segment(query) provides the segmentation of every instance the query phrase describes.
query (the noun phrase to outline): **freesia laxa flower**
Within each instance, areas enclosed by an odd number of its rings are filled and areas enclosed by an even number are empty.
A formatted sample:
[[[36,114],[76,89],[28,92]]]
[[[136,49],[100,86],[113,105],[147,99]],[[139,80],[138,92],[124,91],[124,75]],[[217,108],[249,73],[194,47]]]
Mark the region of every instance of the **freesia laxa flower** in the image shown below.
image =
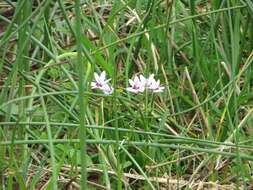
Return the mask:
[[[95,81],[93,82],[91,82],[91,88],[94,89],[99,89],[103,90],[104,85],[106,85],[111,79],[106,80],[106,75],[105,71],[103,71],[100,76],[95,72],[94,75]]]
[[[127,91],[135,93],[144,92],[145,88],[146,79],[143,76],[139,78],[138,76],[135,76],[134,79],[135,80],[129,79],[129,82],[131,87],[126,88]]]
[[[148,87],[149,89],[156,93],[160,92],[164,92],[163,91],[165,87],[161,86],[160,85],[160,80],[155,81],[154,78],[151,82],[151,83]]]
[[[102,91],[103,89],[104,94],[108,95],[113,93],[114,90],[115,89],[107,84],[106,84],[104,85]]]
[[[107,79],[106,81],[106,74],[104,70],[99,76],[95,71],[94,76],[95,80],[92,82],[91,83],[91,88],[94,89],[99,89],[103,91],[104,93],[104,94],[108,95],[112,93],[113,93],[114,89],[111,87],[110,87],[108,83],[111,79]]]

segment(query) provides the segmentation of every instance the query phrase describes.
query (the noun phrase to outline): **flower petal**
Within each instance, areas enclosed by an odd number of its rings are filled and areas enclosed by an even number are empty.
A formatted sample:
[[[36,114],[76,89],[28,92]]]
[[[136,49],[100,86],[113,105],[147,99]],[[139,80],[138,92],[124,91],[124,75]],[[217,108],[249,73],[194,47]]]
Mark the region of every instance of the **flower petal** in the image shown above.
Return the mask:
[[[152,74],[148,77],[147,82],[147,86],[153,85],[151,84],[155,82],[154,75],[154,74]]]
[[[154,80],[148,87],[148,89],[151,89],[152,90],[156,88],[156,85]]]
[[[107,84],[110,80],[111,82],[111,79],[106,79],[108,80],[103,81],[103,84]]]
[[[142,75],[140,75],[139,79],[140,77],[140,81],[144,87],[146,85],[147,79]]]
[[[106,73],[107,72],[103,71],[100,76],[100,80],[103,81],[106,79]]]
[[[140,81],[138,76],[136,76],[135,75],[134,80],[135,85],[141,84],[140,83]]]
[[[160,88],[153,89],[153,91],[154,93],[163,92],[163,90],[166,88],[164,87],[158,87]]]
[[[129,79],[129,82],[131,86],[134,86],[135,84],[135,82],[131,79]]]
[[[104,94],[108,95],[113,93],[114,89],[115,88],[108,86],[110,85],[104,85],[102,91],[103,89]]]
[[[99,76],[95,71],[94,76],[95,79],[98,83],[100,81],[100,77]]]
[[[135,93],[138,93],[138,90],[128,87],[129,88],[126,88],[127,91]]]
[[[144,92],[145,88],[144,86],[139,86],[141,87],[137,90],[140,92]]]
[[[98,88],[95,82],[91,82],[91,88],[93,89]]]

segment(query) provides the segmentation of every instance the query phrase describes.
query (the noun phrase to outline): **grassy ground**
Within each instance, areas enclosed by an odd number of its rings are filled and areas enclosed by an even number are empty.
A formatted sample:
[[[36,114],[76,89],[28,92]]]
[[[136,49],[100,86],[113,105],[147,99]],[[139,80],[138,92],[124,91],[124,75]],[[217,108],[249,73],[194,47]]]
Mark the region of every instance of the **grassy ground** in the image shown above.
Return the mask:
[[[198,0],[120,0],[116,1],[96,0],[39,0],[35,1],[19,0],[17,2],[7,0],[0,2],[0,177],[1,190],[21,189],[133,189],[199,189],[253,189],[252,167],[253,155],[253,119],[253,72],[252,68],[253,54],[253,4],[251,0],[222,0],[218,1]],[[155,73],[155,78],[161,80],[161,85],[165,87],[164,92],[158,93],[145,92],[137,94],[127,92],[128,80],[137,74],[147,75]],[[105,70],[111,84],[115,89],[112,95],[104,95],[101,91],[91,89],[90,84],[93,80],[94,72],[100,73]]]

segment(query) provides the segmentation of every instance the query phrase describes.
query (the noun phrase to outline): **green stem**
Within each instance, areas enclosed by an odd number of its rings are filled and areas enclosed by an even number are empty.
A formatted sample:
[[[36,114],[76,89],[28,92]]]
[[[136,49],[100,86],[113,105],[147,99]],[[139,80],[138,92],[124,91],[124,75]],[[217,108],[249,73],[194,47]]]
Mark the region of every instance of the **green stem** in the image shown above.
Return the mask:
[[[78,96],[80,113],[79,114],[79,123],[80,121],[79,129],[80,149],[81,155],[80,153],[81,165],[81,189],[84,190],[88,189],[87,186],[87,176],[86,165],[87,167],[86,160],[87,155],[86,144],[86,128],[84,124],[85,122],[85,114],[86,108],[84,102],[84,90],[85,92],[84,84],[85,86],[84,79],[84,71],[85,71],[82,54],[82,44],[80,39],[82,38],[81,16],[80,4],[80,0],[75,0],[75,4],[76,22],[76,33],[77,53],[77,61],[76,63],[78,71],[79,79],[79,83]]]
[[[51,160],[51,163],[53,172],[52,179],[53,189],[55,190],[59,189],[57,187],[57,172],[55,160],[55,155],[53,141],[52,135],[51,128],[49,120],[45,103],[44,99],[41,95],[40,100],[41,98],[41,103],[44,114],[44,119],[45,117],[47,131],[48,139],[49,148]],[[38,87],[38,93],[41,94],[41,90],[39,86]]]
[[[135,141],[120,141],[118,142],[122,145],[126,145],[133,146],[133,145],[138,146],[149,146],[163,148],[167,148],[185,150],[200,152],[225,156],[233,158],[237,158],[237,154],[235,153],[228,152],[224,151],[220,151],[216,149],[207,149],[203,148],[186,146],[173,144],[156,143]],[[16,145],[21,144],[46,144],[49,142],[48,139],[40,139],[38,140],[15,140],[14,142],[10,141],[8,141],[0,142],[0,146],[14,144]],[[114,140],[104,140],[106,139],[100,140],[86,139],[86,143],[89,144],[115,144],[118,143]],[[68,143],[66,144],[73,143],[80,143],[80,139],[53,139],[52,142],[56,144],[63,144]],[[249,160],[253,161],[253,157],[243,153],[241,153],[241,159],[245,160]]]

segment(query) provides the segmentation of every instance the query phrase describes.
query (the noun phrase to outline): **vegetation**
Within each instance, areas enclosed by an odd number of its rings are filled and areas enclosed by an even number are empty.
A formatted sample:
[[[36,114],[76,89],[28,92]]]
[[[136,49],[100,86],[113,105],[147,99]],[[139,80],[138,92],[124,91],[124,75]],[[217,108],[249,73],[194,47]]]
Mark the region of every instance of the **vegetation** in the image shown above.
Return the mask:
[[[18,189],[22,190],[31,189],[156,189],[230,189],[252,189],[253,145],[252,115],[253,111],[253,4],[251,0],[126,0],[111,1],[107,0],[57,0],[16,1],[6,0],[0,2],[0,177],[0,189],[7,190]],[[143,75],[146,79],[152,74],[162,84],[154,83],[152,87],[134,89],[133,81],[129,85],[129,79]],[[96,89],[94,73],[100,75],[104,70],[111,86],[107,92],[105,88]]]

